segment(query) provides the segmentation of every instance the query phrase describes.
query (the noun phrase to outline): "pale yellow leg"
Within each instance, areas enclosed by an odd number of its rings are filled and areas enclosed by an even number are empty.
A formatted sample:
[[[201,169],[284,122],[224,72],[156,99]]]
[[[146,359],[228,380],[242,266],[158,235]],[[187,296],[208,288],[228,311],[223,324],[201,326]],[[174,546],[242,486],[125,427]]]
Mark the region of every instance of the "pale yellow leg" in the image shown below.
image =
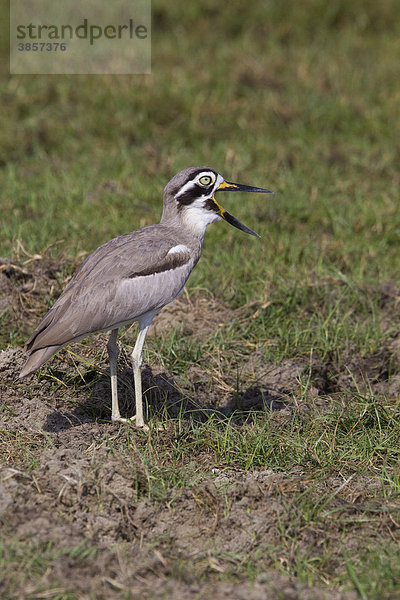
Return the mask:
[[[112,397],[112,420],[115,421],[121,420],[119,408],[118,398],[117,381],[117,361],[119,353],[119,349],[117,343],[118,329],[112,330],[108,341],[107,348],[109,358],[110,368],[111,389]]]
[[[136,410],[136,425],[141,428],[145,427],[143,412],[142,391],[141,371],[142,359],[142,352],[145,339],[150,323],[146,321],[143,325],[139,322],[140,329],[138,335],[134,349],[132,353],[132,365],[134,378]]]

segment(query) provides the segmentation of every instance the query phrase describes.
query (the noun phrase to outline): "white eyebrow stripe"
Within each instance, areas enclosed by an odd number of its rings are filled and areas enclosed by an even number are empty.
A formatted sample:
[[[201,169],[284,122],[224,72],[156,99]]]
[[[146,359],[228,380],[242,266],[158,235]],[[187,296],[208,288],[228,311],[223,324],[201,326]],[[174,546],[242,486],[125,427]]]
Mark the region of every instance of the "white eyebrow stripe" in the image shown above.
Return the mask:
[[[173,247],[168,251],[167,255],[180,253],[184,253],[189,252],[189,248],[186,246],[182,244],[180,244],[178,245]]]

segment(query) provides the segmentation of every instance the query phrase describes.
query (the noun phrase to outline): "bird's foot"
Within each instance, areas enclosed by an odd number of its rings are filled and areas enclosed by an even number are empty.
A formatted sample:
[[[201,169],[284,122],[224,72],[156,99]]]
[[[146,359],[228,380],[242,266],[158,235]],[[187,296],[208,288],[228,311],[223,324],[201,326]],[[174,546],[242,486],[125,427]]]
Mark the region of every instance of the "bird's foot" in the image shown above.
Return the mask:
[[[112,415],[112,421],[115,422],[120,422],[132,425],[142,430],[142,431],[149,432],[150,430],[149,426],[142,422],[143,423],[138,423],[136,419],[136,415],[131,416],[133,417],[128,418],[124,418],[118,415],[116,416]],[[163,428],[160,426],[158,427],[152,427],[152,429],[157,430],[159,430]]]
[[[120,422],[125,423],[134,424],[139,427],[141,425],[137,423],[136,424],[136,415],[134,415],[131,417],[127,418],[121,417],[119,413],[115,415],[114,414],[112,415],[111,420],[114,422]]]

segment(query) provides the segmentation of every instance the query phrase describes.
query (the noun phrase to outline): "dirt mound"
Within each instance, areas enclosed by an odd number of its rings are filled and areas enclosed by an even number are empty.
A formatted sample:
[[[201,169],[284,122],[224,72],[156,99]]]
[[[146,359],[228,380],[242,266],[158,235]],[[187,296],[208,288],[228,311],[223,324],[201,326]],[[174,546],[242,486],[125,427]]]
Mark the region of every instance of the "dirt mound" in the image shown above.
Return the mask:
[[[19,332],[21,337],[25,337],[39,319],[48,304],[50,299],[59,295],[68,279],[63,273],[63,264],[47,257],[34,257],[23,263],[15,263],[9,259],[0,258],[0,313],[5,320],[6,330]]]
[[[0,475],[0,518],[4,533],[10,536],[15,544],[24,544],[48,557],[50,547],[59,550],[37,584],[29,590],[33,597],[41,597],[39,592],[55,584],[62,590],[67,590],[72,579],[74,594],[92,594],[99,598],[123,597],[129,591],[130,597],[165,598],[168,591],[176,598],[241,598],[248,597],[255,600],[269,598],[350,599],[356,598],[355,594],[313,589],[274,570],[277,561],[285,559],[274,556],[270,549],[277,543],[275,523],[277,519],[285,521],[291,518],[284,498],[276,495],[277,487],[288,492],[299,484],[284,476],[268,471],[250,473],[230,472],[210,477],[193,487],[184,488],[158,502],[146,499],[147,489],[146,474],[135,451],[129,465],[111,452],[102,438],[100,429],[92,424],[80,426],[80,436],[63,433],[62,446],[42,452],[39,465],[30,476],[14,468],[3,468]],[[252,585],[240,578],[235,584],[212,580],[225,571],[228,579],[234,576],[235,564],[246,558],[250,562],[256,559],[259,574]],[[305,545],[313,544],[310,535],[317,539],[318,533],[309,531],[304,540]],[[113,426],[113,435],[122,436],[122,432]],[[226,556],[231,556],[232,568],[227,567]],[[3,585],[9,585],[11,577],[6,574]],[[81,445],[84,438],[90,438],[90,444]],[[198,583],[205,576],[207,583]]]

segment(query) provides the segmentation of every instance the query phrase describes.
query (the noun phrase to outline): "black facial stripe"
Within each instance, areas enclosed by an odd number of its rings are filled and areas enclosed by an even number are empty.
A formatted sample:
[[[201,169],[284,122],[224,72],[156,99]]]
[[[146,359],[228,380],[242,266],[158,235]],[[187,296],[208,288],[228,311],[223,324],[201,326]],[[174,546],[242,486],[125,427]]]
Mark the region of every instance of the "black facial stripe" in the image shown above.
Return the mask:
[[[176,198],[180,206],[189,205],[197,199],[199,198],[200,194],[198,193],[198,189],[195,187],[190,187]]]
[[[206,209],[211,211],[218,212],[219,210],[218,206],[217,206],[212,198],[208,198],[205,203],[204,206]]]
[[[192,204],[196,200],[201,198],[209,194],[212,190],[214,183],[206,187],[198,185],[199,184],[194,184],[194,186],[189,188],[184,192],[176,197],[176,199],[180,206],[186,206]]]

